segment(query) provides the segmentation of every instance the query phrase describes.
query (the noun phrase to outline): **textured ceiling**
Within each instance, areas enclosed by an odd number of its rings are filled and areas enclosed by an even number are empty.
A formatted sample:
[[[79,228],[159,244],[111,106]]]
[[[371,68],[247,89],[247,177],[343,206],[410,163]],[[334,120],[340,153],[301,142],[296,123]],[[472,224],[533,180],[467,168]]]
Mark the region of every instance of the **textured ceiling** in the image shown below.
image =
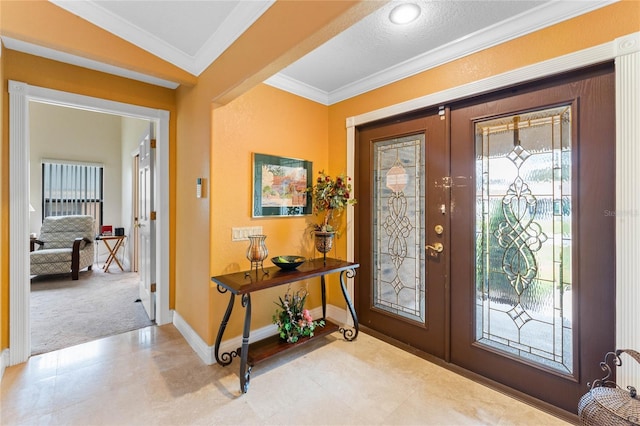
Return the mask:
[[[498,1],[476,0],[410,0],[422,7],[418,20],[403,26],[392,24],[388,18],[390,10],[402,1],[380,2],[379,9],[267,80],[266,83],[325,104],[331,104],[365,92],[474,52],[607,5],[616,0],[502,0]],[[274,1],[221,0],[105,1],[83,0],[50,0],[51,2],[197,76],[214,61],[250,26],[273,5]],[[69,62],[68,53],[47,52],[48,57]],[[5,41],[10,48],[29,50],[21,42]],[[99,64],[87,63],[87,67],[99,69]]]
[[[466,37],[472,37],[475,32],[490,27],[498,22],[509,19],[535,7],[543,5],[546,1],[422,1],[412,1],[421,6],[422,12],[416,21],[406,25],[397,25],[390,22],[388,16],[395,3],[388,4],[375,13],[367,17],[281,72],[292,78],[306,83],[323,91],[331,93],[356,81],[363,80],[376,73],[388,69],[420,55]]]

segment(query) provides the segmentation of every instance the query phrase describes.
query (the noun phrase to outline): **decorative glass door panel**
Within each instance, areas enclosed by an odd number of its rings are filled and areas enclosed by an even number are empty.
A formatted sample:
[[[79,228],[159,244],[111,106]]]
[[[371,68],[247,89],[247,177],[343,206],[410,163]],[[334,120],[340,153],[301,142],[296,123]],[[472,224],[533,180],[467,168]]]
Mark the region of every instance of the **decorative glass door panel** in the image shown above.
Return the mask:
[[[445,297],[448,260],[448,219],[441,207],[449,205],[449,189],[442,185],[443,178],[449,175],[449,163],[447,159],[447,119],[437,109],[391,122],[374,123],[358,128],[357,150],[358,166],[355,174],[358,184],[358,205],[355,222],[355,257],[361,265],[355,279],[356,308],[361,325],[440,358],[445,358],[446,343],[445,338],[447,301]],[[442,245],[442,251],[427,250],[425,242]]]
[[[572,169],[571,106],[562,106],[522,114],[476,122],[476,254],[475,343],[502,352],[519,360],[541,366],[566,375],[574,374],[573,355],[572,282],[571,254],[572,250],[572,212],[571,175]]]
[[[426,315],[425,308],[425,262],[424,257],[425,235],[424,145],[425,141],[424,135],[414,135],[400,138],[376,142],[373,146],[373,262],[373,307],[401,318],[424,324]]]

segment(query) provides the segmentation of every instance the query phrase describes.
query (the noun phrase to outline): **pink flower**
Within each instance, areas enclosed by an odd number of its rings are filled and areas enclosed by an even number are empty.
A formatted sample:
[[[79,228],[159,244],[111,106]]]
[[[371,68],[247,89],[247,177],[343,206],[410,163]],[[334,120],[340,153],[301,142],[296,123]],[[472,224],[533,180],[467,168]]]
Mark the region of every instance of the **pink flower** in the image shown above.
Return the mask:
[[[311,316],[309,311],[306,309],[304,309],[302,315],[303,313],[303,317],[307,322],[311,323],[313,320]]]

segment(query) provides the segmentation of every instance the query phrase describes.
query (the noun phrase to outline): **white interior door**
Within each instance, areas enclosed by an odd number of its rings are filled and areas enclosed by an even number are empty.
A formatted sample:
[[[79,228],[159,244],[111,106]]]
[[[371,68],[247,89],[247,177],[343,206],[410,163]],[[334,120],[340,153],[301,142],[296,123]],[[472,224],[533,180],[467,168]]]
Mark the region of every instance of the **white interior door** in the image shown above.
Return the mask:
[[[155,192],[154,177],[155,149],[155,139],[151,139],[152,131],[141,141],[140,146],[138,181],[139,188],[138,193],[139,206],[138,210],[139,262],[139,274],[140,278],[139,289],[139,296],[150,319],[155,320],[155,290],[156,285],[155,272],[155,208],[154,204]]]
[[[139,272],[139,209],[140,205],[139,198],[139,164],[140,156],[138,151],[132,159],[132,209],[133,225],[130,237],[131,251],[130,259],[131,269],[132,272]]]

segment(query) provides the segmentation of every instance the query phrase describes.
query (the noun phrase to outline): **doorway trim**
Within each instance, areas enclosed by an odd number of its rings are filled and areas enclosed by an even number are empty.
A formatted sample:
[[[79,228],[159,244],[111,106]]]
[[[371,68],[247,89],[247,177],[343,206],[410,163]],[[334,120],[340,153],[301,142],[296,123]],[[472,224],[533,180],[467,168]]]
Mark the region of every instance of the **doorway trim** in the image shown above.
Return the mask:
[[[156,250],[158,257],[156,264],[157,290],[157,300],[156,323],[160,325],[172,322],[172,313],[169,307],[169,117],[169,111],[150,108],[60,91],[52,89],[29,85],[23,82],[9,81],[9,93],[10,97],[9,110],[9,181],[10,196],[9,217],[10,239],[9,248],[10,286],[9,365],[14,365],[25,361],[29,358],[31,349],[30,326],[30,287],[28,235],[29,231],[29,158],[30,149],[29,128],[29,105],[31,101],[149,120],[155,124],[157,129],[157,165],[156,181],[158,190],[157,199],[157,223]]]
[[[640,298],[640,290],[636,284],[636,279],[640,274],[640,264],[635,257],[637,253],[640,234],[640,183],[640,168],[636,168],[640,160],[640,150],[636,146],[640,136],[637,113],[640,109],[640,32],[614,39],[610,42],[534,64],[453,88],[427,95],[383,108],[347,118],[347,173],[353,175],[355,167],[356,126],[420,109],[440,105],[464,98],[485,93],[520,83],[586,67],[615,59],[616,92],[616,212],[610,212],[616,219],[616,348],[640,347],[640,338],[634,328],[635,324],[636,301]],[[640,377],[640,366],[628,362],[617,370],[617,383],[623,387],[636,383]],[[347,226],[347,252],[349,260],[353,260],[354,238],[354,226]],[[353,220],[353,211],[348,211],[347,221],[350,225]],[[353,281],[348,289],[353,299]]]

